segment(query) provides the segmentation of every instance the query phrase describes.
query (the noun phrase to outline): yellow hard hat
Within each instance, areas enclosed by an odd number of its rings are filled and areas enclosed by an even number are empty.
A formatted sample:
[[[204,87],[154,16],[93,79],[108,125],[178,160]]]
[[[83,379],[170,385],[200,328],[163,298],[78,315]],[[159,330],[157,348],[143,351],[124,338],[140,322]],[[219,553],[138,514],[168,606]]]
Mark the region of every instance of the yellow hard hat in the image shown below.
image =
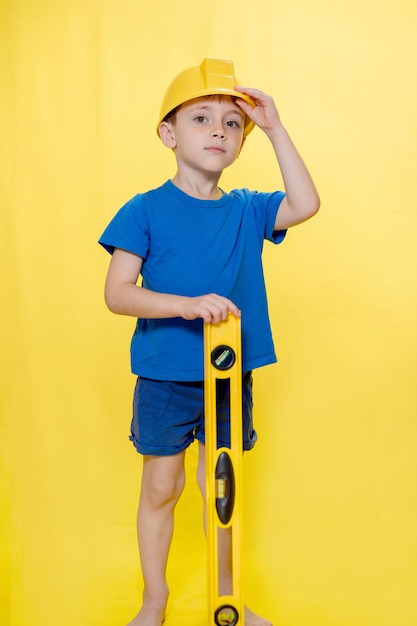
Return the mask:
[[[189,68],[180,73],[172,82],[168,88],[162,103],[157,129],[167,115],[177,107],[186,102],[195,98],[212,95],[228,95],[240,98],[254,106],[252,99],[247,96],[236,91],[233,86],[238,85],[234,72],[233,62],[228,60],[209,58],[205,58],[201,65]],[[244,135],[247,136],[254,126],[252,120],[245,115],[245,120]]]

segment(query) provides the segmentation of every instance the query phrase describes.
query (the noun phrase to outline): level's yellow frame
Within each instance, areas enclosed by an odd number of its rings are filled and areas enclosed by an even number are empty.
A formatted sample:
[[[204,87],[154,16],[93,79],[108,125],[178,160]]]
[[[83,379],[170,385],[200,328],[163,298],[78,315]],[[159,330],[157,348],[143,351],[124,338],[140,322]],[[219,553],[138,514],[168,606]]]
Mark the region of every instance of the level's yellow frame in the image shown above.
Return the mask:
[[[242,471],[242,376],[241,353],[241,330],[240,319],[229,313],[228,320],[215,324],[204,323],[205,401],[206,463],[206,508],[208,579],[208,598],[209,626],[227,624],[227,617],[221,618],[222,607],[230,607],[234,609],[237,617],[231,624],[244,624],[244,612],[242,582]],[[224,487],[216,477],[216,469],[219,457],[223,453],[229,455],[234,474],[235,493],[233,511],[227,524],[220,520],[216,507],[216,498],[221,497]],[[217,447],[216,379],[230,379],[230,422],[231,448]],[[218,529],[231,528],[232,538],[232,595],[220,595],[218,580]],[[232,366],[225,370],[218,369],[212,362],[211,353],[219,346],[229,346],[234,352],[235,360]]]

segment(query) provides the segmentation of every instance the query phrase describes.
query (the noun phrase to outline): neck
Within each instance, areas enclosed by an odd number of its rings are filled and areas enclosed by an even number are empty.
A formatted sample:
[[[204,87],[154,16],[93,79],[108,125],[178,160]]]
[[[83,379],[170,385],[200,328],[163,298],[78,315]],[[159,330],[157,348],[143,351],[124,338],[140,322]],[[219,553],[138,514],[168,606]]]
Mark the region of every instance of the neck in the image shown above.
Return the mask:
[[[208,179],[196,180],[195,177],[188,177],[177,172],[175,176],[171,179],[173,184],[187,194],[197,199],[216,200],[222,196],[222,193],[218,186],[218,182],[220,177],[216,175],[213,179]]]

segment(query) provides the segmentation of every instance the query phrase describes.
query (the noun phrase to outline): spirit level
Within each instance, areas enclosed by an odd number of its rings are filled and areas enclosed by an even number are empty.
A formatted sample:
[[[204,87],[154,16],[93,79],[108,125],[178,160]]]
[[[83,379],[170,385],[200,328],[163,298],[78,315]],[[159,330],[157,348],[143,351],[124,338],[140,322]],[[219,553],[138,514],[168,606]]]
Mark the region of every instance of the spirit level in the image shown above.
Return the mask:
[[[229,313],[228,320],[215,324],[204,323],[205,396],[206,470],[206,481],[208,577],[208,594],[209,626],[233,626],[244,623],[242,584],[242,531],[241,527],[242,513],[242,377],[241,354],[241,334],[240,319]],[[230,448],[219,447],[217,440],[217,381],[222,379],[228,381],[230,402]],[[223,529],[230,529],[232,537],[232,591],[230,595],[220,595],[218,562],[219,556],[219,532]]]

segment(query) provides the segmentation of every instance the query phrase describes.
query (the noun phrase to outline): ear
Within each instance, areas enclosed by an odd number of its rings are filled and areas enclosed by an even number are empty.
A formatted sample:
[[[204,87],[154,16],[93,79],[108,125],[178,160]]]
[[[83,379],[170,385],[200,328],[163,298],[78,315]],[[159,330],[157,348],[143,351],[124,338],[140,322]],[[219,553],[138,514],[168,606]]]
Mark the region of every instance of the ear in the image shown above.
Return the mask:
[[[176,143],[173,130],[171,123],[166,121],[162,121],[158,128],[158,132],[162,142],[168,148],[172,149],[176,147]]]

